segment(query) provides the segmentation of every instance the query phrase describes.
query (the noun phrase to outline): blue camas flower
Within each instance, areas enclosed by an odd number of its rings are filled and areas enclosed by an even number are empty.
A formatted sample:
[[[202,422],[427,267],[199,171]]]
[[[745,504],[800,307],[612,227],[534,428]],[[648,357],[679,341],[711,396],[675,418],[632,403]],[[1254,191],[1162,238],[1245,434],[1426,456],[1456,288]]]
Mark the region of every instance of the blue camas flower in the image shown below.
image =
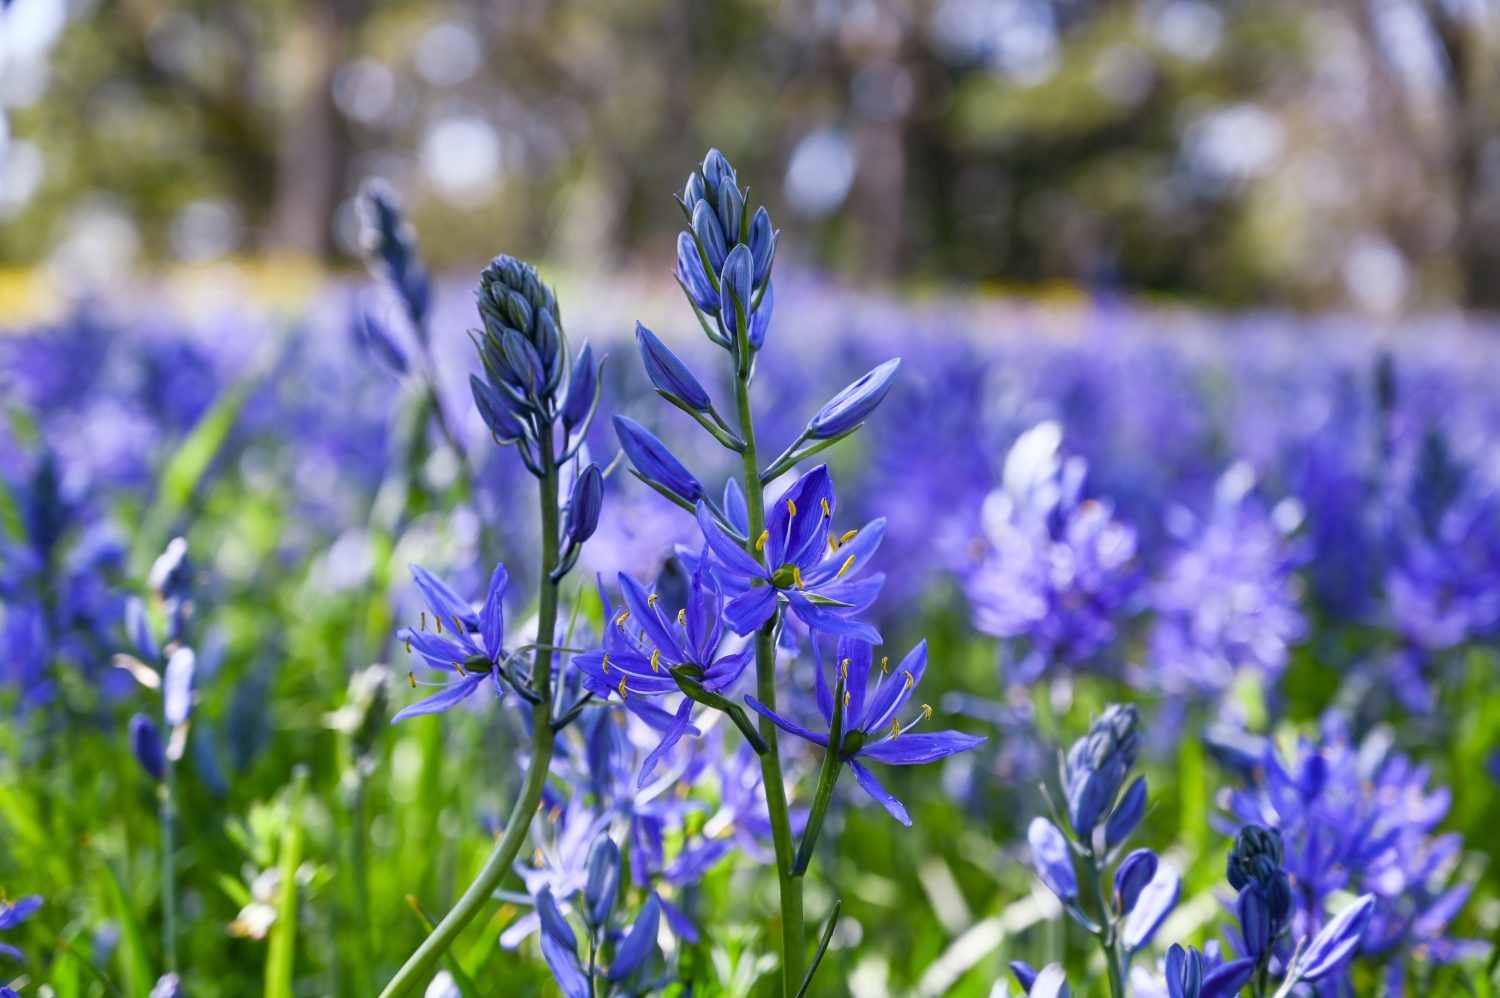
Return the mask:
[[[488,679],[497,697],[505,696],[501,680],[509,657],[504,649],[504,598],[508,577],[504,564],[497,565],[491,577],[485,601],[478,614],[443,581],[416,564],[409,566],[430,612],[423,612],[419,628],[406,627],[397,632],[409,651],[417,653],[436,672],[457,677],[449,682],[421,682],[408,672],[412,686],[438,686],[441,691],[401,710],[392,718],[392,724],[411,717],[447,711],[467,699]]]
[[[614,421],[617,437],[622,449],[632,465],[632,473],[662,494],[688,504],[699,502],[704,494],[702,485],[662,441],[638,423],[624,416],[616,415]]]
[[[875,666],[872,645],[848,636],[839,642],[837,657],[838,680],[831,684],[820,661],[816,670],[818,707],[825,723],[832,725],[833,691],[841,681],[844,689],[844,720],[840,744],[833,747],[852,772],[861,787],[899,821],[908,826],[912,823],[904,805],[884,789],[874,774],[860,761],[874,761],[892,765],[921,765],[971,749],[986,739],[951,730],[911,733],[918,724],[931,717],[932,709],[925,703],[904,726],[900,718],[927,668],[927,642],[921,642],[893,669],[885,656]],[[828,749],[830,733],[814,731],[790,721],[749,695],[745,702],[786,732]]]
[[[29,919],[43,904],[41,896],[33,895],[21,898],[13,902],[0,898],[0,932],[12,929]],[[23,954],[13,946],[0,942],[0,953],[18,960],[23,959]]]
[[[620,696],[629,709],[637,706],[636,698],[651,698],[685,693],[679,674],[699,696],[729,693],[753,659],[753,648],[727,646],[722,621],[723,595],[705,557],[700,557],[691,577],[685,605],[674,614],[665,611],[658,592],[650,592],[625,573],[618,576],[623,606],[617,613],[605,598],[605,607],[611,616],[606,626],[603,648],[576,656],[575,665],[584,675],[584,686],[601,697]],[[689,731],[694,698],[685,694],[662,734],[662,740],[646,758],[639,773],[638,785],[643,787],[662,758]]]
[[[1095,827],[1111,815],[1124,780],[1139,750],[1141,738],[1137,730],[1140,711],[1132,704],[1111,704],[1092,724],[1088,735],[1074,743],[1065,760],[1064,779],[1068,817],[1074,832],[1083,839],[1090,840]]]
[[[878,643],[879,632],[854,616],[874,601],[885,578],[880,572],[857,579],[884,537],[884,519],[877,519],[858,530],[835,535],[832,525],[837,506],[832,480],[826,466],[820,465],[793,483],[771,506],[764,531],[754,544],[765,564],[750,555],[715,521],[705,503],[697,504],[698,524],[725,577],[744,590],[726,605],[725,618],[736,632],[745,635],[765,625],[775,614],[778,599],[786,599],[794,613],[812,630]],[[732,523],[738,530],[745,523]]]
[[[670,401],[696,411],[707,411],[711,404],[709,396],[698,380],[681,360],[647,327],[637,321],[636,328],[637,345],[647,375],[656,391]]]

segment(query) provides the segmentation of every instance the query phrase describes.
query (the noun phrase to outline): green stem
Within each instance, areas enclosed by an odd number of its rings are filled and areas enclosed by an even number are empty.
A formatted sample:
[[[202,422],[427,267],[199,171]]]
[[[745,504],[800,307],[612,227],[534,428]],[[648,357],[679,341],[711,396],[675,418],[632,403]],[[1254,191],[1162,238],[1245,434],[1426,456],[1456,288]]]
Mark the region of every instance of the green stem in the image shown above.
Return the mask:
[[[164,779],[159,788],[159,815],[162,843],[161,865],[163,918],[163,937],[164,965],[167,972],[175,972],[178,968],[176,917],[175,839],[176,821],[176,791],[175,762],[168,752],[165,762]]]
[[[1101,929],[1098,937],[1106,957],[1111,995],[1115,998],[1125,998],[1125,969],[1119,950],[1119,935],[1115,921],[1111,916],[1111,909],[1104,884],[1104,878],[1100,860],[1090,847],[1084,858],[1084,865],[1090,890],[1095,894],[1099,907]]]
[[[550,579],[559,559],[559,476],[555,465],[551,426],[546,426],[539,436],[539,451],[544,462],[540,488],[542,562],[539,573],[538,640],[549,642],[537,646],[532,679],[539,701],[532,709],[533,749],[523,789],[512,810],[503,835],[482,868],[455,905],[404,964],[381,993],[382,998],[399,998],[425,986],[438,962],[464,928],[479,914],[512,866],[527,837],[531,821],[540,804],[553,753],[555,734],[551,728],[553,651],[551,643],[556,628],[559,584]]]
[[[783,993],[788,996],[798,993],[804,974],[802,883],[793,871],[795,861],[790,820],[778,744],[778,728],[763,715],[759,718],[759,730],[768,750],[759,756],[776,857],[782,921],[782,944]],[[754,544],[765,529],[764,500],[748,388],[749,364],[747,359],[735,380],[741,439],[746,443],[742,454],[749,521],[748,552],[755,558],[762,557]],[[769,710],[776,708],[775,645],[774,633],[777,616],[755,635],[757,697]],[[741,347],[748,358],[748,344],[742,328]]]

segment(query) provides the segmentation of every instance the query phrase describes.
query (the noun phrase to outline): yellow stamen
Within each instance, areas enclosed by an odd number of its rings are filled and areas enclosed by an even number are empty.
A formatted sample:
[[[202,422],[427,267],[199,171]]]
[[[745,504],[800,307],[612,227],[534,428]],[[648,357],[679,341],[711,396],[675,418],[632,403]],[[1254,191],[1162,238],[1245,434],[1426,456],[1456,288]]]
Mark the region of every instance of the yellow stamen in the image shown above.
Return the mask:
[[[905,690],[909,691],[913,688],[915,680],[911,671],[907,670],[903,670],[906,677],[905,686]]]
[[[793,500],[787,498],[786,503],[790,516],[794,517],[797,513],[797,508]]]
[[[796,585],[799,590],[805,590],[801,573],[799,567],[794,565],[792,569],[793,578]]]
[[[418,685],[413,672],[409,671],[408,676],[409,681],[413,689],[416,689]]]
[[[851,660],[848,658],[844,658],[841,663],[841,675],[843,679],[847,680],[848,676],[848,669]]]
[[[405,639],[405,644],[406,652],[410,654],[412,650],[412,646],[409,634]]]
[[[923,703],[921,707],[924,719],[929,719],[932,717],[933,711],[930,705]]]
[[[821,501],[821,506],[824,517],[831,517],[831,510],[827,499],[823,498]]]
[[[839,538],[838,545],[841,546],[847,543],[857,535],[858,531],[857,529],[853,529],[846,532]]]
[[[627,699],[626,678],[623,676],[618,686],[618,690],[622,699]]]
[[[467,674],[460,663],[455,661],[452,663],[460,675],[466,677]]]
[[[685,609],[679,609],[677,617],[679,625],[686,627]]]
[[[615,624],[623,630],[625,622],[628,620],[631,614],[627,608],[615,617]]]
[[[847,572],[854,562],[857,557],[854,555],[850,555],[845,561],[836,575],[836,578],[840,578]]]
[[[769,537],[769,531],[764,529],[757,539],[755,545],[755,550],[759,552],[763,551],[765,545]]]
[[[607,675],[609,670],[609,653],[605,653],[602,660],[602,669],[604,674]]]
[[[442,635],[443,631],[443,625],[441,615],[434,613],[434,621],[437,633]]]
[[[465,631],[465,627],[461,619],[456,614],[453,619],[455,627],[455,632],[462,635]]]
[[[421,612],[421,619],[420,630],[425,631],[426,623],[426,614],[425,610]]]
[[[658,674],[659,670],[660,649],[658,648],[653,651],[650,662],[653,672]]]
[[[898,738],[901,733],[901,728],[899,720],[892,720],[892,740]]]
[[[654,609],[656,602],[659,599],[658,594],[653,593],[648,596],[647,602],[649,607]]]
[[[851,695],[849,691],[845,691],[843,699],[844,706],[848,707],[850,700]]]
[[[888,669],[888,656],[883,656],[881,662],[881,670],[883,674],[889,674]]]

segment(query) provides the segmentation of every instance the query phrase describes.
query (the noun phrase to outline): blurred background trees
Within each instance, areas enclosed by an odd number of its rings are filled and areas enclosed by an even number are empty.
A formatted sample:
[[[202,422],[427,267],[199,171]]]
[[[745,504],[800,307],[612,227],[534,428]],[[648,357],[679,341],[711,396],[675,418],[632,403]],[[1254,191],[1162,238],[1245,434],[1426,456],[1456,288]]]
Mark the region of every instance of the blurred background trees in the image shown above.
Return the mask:
[[[1500,12],[1492,0],[807,0],[620,0],[411,0],[9,0],[0,16],[0,266],[46,265],[56,281],[78,286],[154,262],[284,254],[349,265],[357,229],[350,198],[364,176],[385,175],[403,194],[438,268],[469,268],[501,249],[580,268],[668,267],[673,240],[660,203],[682,184],[678,166],[716,143],[750,176],[780,180],[764,197],[793,234],[798,260],[860,282],[899,278],[925,283],[1062,282],[1245,304],[1352,305],[1381,314],[1434,305],[1500,305]]]

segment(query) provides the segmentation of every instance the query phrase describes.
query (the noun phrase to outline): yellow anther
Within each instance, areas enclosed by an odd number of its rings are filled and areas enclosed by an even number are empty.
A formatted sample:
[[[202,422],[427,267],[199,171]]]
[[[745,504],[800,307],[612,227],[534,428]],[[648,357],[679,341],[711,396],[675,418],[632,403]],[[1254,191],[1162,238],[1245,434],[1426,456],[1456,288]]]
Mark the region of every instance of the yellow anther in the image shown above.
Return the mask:
[[[626,678],[623,676],[618,685],[618,690],[622,699],[627,699]]]
[[[441,616],[434,612],[434,621],[437,633],[442,635],[443,631],[443,625]]]
[[[797,509],[794,501],[790,499],[786,499],[786,504],[789,511],[789,515],[794,517],[797,513]]]
[[[892,740],[898,738],[901,733],[901,728],[899,720],[892,720]]]
[[[425,610],[421,612],[421,619],[420,630],[425,631],[426,623],[426,618],[427,616]]]
[[[805,590],[801,573],[799,567],[794,565],[792,568],[793,579],[796,585],[799,590]]]
[[[888,656],[883,656],[881,660],[881,670],[883,674],[889,674],[888,669]]]
[[[405,639],[405,645],[406,651],[409,655],[412,650],[412,646],[410,638],[408,634]]]
[[[930,705],[923,703],[921,707],[924,719],[929,719],[932,717],[933,711]]]
[[[659,672],[660,649],[658,648],[653,651],[650,662],[653,672],[655,673]]]
[[[847,543],[857,535],[858,531],[857,529],[852,529],[841,535],[838,541],[838,545],[841,546]]]
[[[615,624],[623,630],[625,622],[628,620],[631,615],[630,611],[627,609],[622,611],[615,619]]]
[[[757,539],[755,545],[756,552],[762,551],[769,537],[769,531],[764,529]]]
[[[413,689],[416,689],[418,685],[413,672],[409,671],[408,676],[409,681]]]
[[[907,670],[903,670],[906,677],[905,684],[905,690],[909,691],[913,688],[915,680],[911,671]]]
[[[841,677],[847,680],[848,676],[848,669],[851,660],[848,658],[844,658],[841,662],[840,666],[841,668]]]
[[[844,706],[848,707],[850,700],[851,695],[849,691],[845,691],[843,699]]]
[[[844,562],[836,575],[836,578],[840,578],[847,572],[854,562],[857,557],[854,555],[850,555]]]
[[[679,609],[677,617],[679,625],[686,627],[685,609]]]
[[[609,653],[606,652],[603,657],[602,662],[602,669],[604,674],[607,675],[609,671]]]
[[[824,517],[831,517],[831,510],[827,499],[823,498],[821,501],[821,506]]]
[[[461,634],[465,633],[465,628],[461,619],[456,614],[453,618],[456,633]]]
[[[457,672],[462,676],[467,676],[467,674],[460,663],[456,661],[452,663]]]
[[[649,607],[654,609],[657,601],[659,597],[657,593],[653,593],[648,596],[647,602]]]

